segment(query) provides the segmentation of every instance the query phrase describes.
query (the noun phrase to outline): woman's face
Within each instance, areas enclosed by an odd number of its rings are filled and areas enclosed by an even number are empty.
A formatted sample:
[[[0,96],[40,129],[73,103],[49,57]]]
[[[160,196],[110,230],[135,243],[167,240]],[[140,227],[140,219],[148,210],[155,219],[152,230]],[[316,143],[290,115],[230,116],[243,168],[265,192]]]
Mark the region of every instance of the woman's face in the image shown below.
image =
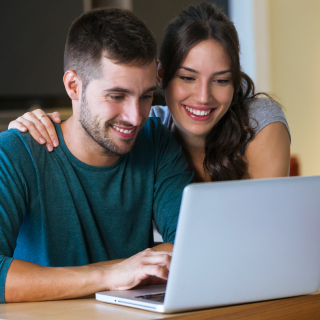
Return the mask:
[[[227,111],[232,101],[234,90],[232,79],[231,60],[224,48],[219,42],[210,39],[201,42],[193,47],[188,53],[174,76],[168,84],[165,90],[165,97],[169,108],[173,116],[175,125],[179,131],[199,137],[206,137],[212,128],[222,117]]]

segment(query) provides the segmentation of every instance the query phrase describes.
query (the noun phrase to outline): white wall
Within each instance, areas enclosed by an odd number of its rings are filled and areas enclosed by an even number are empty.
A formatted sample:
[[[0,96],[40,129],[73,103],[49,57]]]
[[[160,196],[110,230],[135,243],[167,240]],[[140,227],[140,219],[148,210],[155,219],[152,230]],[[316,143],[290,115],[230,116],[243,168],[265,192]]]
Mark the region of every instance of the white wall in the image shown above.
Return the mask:
[[[230,0],[231,18],[234,22],[238,31],[242,50],[241,61],[244,71],[250,75],[255,82],[258,90],[272,93],[283,104],[290,127],[292,140],[291,147],[291,153],[298,156],[300,160],[301,175],[320,175],[320,34],[320,0]]]
[[[269,0],[270,21],[271,90],[277,94],[285,106],[287,118],[290,126],[292,138],[291,152],[299,156],[303,175],[311,175],[320,174],[320,52],[320,0]]]
[[[249,75],[255,83],[257,91],[270,92],[270,59],[269,54],[270,50],[269,39],[269,11],[268,0],[230,0],[230,18],[233,21],[238,32],[240,44],[240,55],[242,70]]]

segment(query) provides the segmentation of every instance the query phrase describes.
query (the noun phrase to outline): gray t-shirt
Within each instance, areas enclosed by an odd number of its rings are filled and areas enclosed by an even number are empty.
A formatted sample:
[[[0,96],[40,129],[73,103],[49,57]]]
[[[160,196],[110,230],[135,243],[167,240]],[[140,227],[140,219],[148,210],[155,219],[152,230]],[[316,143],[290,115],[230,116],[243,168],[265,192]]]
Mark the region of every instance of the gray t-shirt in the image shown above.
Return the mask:
[[[290,137],[290,132],[288,124],[284,113],[281,107],[275,102],[267,98],[259,98],[248,101],[249,117],[250,126],[253,128],[254,133],[253,138],[266,126],[271,123],[276,122],[282,122],[286,127]],[[150,112],[149,117],[157,117],[161,118],[162,124],[169,128],[171,117],[172,116],[167,106],[153,106]]]

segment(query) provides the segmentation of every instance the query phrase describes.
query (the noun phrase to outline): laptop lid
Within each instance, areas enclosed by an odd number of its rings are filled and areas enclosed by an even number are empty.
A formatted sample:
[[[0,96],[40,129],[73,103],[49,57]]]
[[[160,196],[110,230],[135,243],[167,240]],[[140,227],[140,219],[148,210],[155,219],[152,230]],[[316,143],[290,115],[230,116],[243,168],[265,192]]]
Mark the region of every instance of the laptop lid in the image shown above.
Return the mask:
[[[320,188],[320,176],[308,177],[286,178],[193,184],[186,187],[183,194],[175,243],[164,303],[157,312],[173,312],[271,299],[312,293],[318,290],[320,283],[320,197],[317,192]],[[117,292],[106,292],[107,295],[117,295]],[[126,293],[133,293],[134,299],[137,299],[133,289]],[[158,301],[149,303],[158,305]],[[148,303],[144,298],[143,303]]]

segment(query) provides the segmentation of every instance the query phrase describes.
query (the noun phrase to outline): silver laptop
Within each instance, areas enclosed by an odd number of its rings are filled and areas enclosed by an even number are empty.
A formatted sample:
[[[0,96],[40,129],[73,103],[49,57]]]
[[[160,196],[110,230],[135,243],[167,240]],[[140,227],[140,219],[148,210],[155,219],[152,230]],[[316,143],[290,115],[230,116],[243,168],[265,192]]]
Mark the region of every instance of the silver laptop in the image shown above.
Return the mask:
[[[311,177],[284,178],[192,184],[186,187],[183,194],[169,278],[166,286],[155,286],[123,291],[108,291],[96,293],[96,300],[158,312],[172,313],[182,311],[258,301],[313,293],[317,291],[320,285],[320,175]]]

